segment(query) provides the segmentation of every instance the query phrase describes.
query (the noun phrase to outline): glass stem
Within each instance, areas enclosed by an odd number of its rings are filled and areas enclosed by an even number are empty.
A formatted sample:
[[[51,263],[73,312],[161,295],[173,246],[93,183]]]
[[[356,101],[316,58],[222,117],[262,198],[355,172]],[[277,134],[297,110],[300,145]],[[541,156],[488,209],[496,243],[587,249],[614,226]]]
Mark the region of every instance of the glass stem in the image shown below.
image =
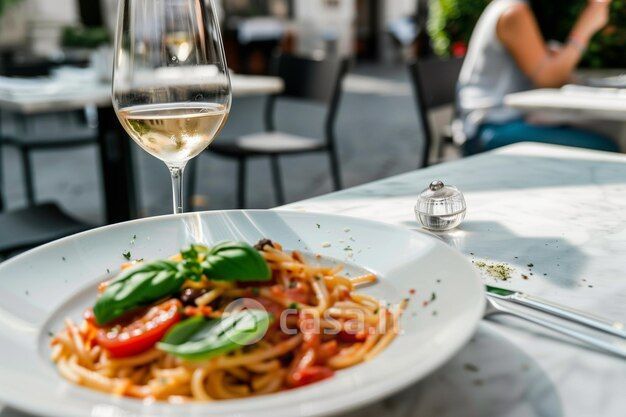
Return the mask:
[[[174,214],[182,214],[184,211],[184,191],[183,176],[185,167],[184,165],[180,167],[169,166],[172,181],[173,201],[173,208]]]

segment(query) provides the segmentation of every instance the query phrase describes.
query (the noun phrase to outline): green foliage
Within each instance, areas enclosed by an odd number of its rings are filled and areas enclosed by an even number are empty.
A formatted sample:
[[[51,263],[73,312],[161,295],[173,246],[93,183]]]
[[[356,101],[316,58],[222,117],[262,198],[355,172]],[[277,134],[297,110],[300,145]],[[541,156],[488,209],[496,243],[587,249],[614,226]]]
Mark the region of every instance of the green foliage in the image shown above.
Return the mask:
[[[436,54],[440,56],[449,56],[451,52],[451,47],[453,43],[458,41],[469,42],[472,31],[482,12],[489,2],[489,0],[430,0],[430,4],[428,26],[428,31],[431,38],[432,47]]]
[[[102,45],[110,44],[111,40],[107,29],[103,27],[86,28],[82,27],[68,26],[63,29],[61,42],[64,47],[73,48],[83,48],[94,49]]]
[[[590,45],[587,53],[585,57],[585,62],[589,67],[596,68],[606,67],[619,68],[626,68],[626,53],[624,53],[624,48],[626,44],[626,0],[613,0],[611,8],[611,19],[609,25],[600,33],[594,38]]]
[[[442,56],[449,56],[453,42],[469,42],[472,31],[482,12],[490,0],[430,0],[430,12],[428,24],[428,31],[432,41],[432,46],[436,54]],[[623,50],[626,43],[626,0],[613,0],[611,7],[611,16],[609,25],[594,37],[583,60],[583,66],[594,68],[626,68],[626,55]],[[544,17],[540,22],[545,38],[562,41],[566,39],[580,12],[588,0],[552,0],[550,1],[538,1],[536,7],[541,7],[541,12]]]
[[[24,0],[0,0],[0,16],[2,16],[6,9],[11,6],[15,4],[19,3]]]

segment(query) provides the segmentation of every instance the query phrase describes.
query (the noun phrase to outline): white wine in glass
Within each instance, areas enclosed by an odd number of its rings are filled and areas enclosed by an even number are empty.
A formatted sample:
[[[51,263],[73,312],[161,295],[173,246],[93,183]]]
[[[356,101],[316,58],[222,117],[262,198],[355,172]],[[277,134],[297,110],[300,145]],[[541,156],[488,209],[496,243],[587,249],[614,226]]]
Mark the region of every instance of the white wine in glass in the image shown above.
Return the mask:
[[[210,145],[225,124],[229,113],[232,99],[230,78],[226,63],[218,20],[212,0],[121,0],[116,40],[116,52],[113,80],[113,104],[119,119],[129,136],[147,152],[165,162],[172,176],[174,213],[183,213],[183,172],[188,161],[197,156]]]
[[[169,166],[178,166],[185,163],[199,154],[212,142],[223,125],[228,115],[227,109],[223,105],[206,103],[174,103],[170,104],[150,105],[141,105],[120,109],[118,115],[121,122],[128,133],[141,147],[154,156],[162,160]]]

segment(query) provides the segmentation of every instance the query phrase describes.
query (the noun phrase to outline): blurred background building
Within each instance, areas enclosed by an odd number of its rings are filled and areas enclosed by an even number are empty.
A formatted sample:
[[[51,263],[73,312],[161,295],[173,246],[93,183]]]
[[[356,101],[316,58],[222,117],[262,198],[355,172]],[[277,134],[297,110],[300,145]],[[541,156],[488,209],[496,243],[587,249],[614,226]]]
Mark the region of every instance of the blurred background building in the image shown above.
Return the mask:
[[[413,31],[409,24],[405,29],[401,21],[414,16],[418,0],[217,0],[216,4],[222,9],[223,27],[229,44],[230,62],[235,66],[244,66],[241,61],[246,57],[252,57],[251,69],[259,71],[263,68],[262,57],[257,53],[266,51],[282,41],[289,42],[291,48],[300,53],[317,53],[321,51],[357,56],[367,59],[392,59],[390,40],[385,34],[390,30],[395,30],[404,43],[411,41]],[[111,32],[114,28],[117,1],[113,0],[2,0],[0,8],[0,48],[7,50],[27,47],[30,51],[43,56],[57,58],[63,53],[62,34],[66,26],[107,27]]]

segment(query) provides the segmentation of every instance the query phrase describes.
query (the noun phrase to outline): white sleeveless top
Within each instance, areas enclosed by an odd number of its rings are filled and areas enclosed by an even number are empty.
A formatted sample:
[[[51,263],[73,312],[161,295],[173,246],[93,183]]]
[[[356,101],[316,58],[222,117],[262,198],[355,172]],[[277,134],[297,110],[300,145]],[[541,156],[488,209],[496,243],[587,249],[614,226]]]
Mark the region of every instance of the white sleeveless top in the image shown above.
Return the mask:
[[[523,73],[505,47],[500,41],[497,35],[497,24],[499,19],[509,6],[520,3],[525,3],[525,0],[493,0],[482,14],[473,32],[467,53],[459,79],[457,90],[459,115],[463,123],[463,129],[466,139],[474,136],[480,124],[488,122],[503,123],[521,117],[518,111],[504,106],[504,98],[507,94],[532,89],[532,81]]]

